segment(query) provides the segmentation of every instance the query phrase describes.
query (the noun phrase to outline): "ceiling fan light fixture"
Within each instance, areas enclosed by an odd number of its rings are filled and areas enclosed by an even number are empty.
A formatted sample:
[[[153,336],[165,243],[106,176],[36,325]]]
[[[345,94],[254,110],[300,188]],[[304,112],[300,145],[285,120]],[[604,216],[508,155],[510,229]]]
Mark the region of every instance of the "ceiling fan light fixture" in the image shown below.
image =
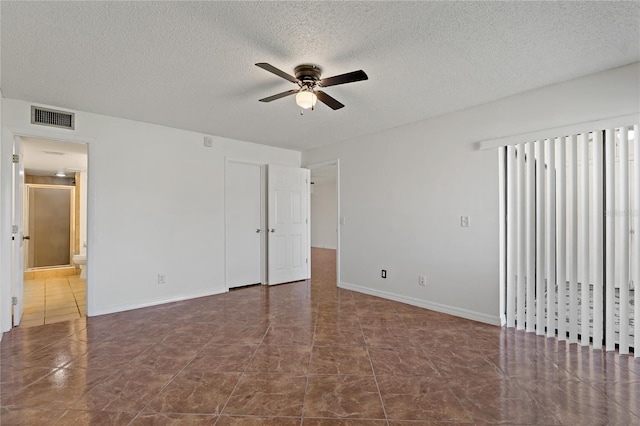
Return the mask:
[[[308,109],[316,106],[317,99],[317,95],[312,91],[308,90],[302,90],[297,93],[296,97],[296,101],[297,105],[304,109]]]

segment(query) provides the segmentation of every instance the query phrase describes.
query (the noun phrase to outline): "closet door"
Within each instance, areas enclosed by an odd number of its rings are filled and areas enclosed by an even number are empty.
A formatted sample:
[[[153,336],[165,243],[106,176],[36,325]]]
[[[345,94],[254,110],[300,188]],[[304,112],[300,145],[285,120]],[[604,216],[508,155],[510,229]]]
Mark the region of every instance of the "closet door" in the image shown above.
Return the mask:
[[[227,287],[231,288],[254,284],[261,283],[261,238],[262,234],[261,223],[261,165],[229,161],[226,170],[226,279]]]

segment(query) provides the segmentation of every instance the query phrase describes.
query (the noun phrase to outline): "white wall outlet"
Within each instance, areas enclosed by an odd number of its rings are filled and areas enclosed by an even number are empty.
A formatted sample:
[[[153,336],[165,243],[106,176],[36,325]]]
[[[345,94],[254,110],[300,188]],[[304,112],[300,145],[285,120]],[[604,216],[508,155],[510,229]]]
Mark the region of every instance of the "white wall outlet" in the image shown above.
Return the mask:
[[[421,286],[425,287],[426,285],[426,276],[424,275],[420,275],[419,278],[418,284]]]
[[[167,278],[166,274],[161,274],[163,273],[159,274],[158,275],[158,284],[166,284],[167,282]]]
[[[461,227],[469,227],[470,225],[470,220],[469,216],[461,216]]]

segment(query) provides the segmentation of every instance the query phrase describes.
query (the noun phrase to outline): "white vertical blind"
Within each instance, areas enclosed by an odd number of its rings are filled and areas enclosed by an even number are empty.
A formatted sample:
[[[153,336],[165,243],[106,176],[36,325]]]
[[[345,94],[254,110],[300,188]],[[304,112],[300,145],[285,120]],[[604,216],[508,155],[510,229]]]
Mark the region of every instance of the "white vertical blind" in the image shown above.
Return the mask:
[[[547,267],[546,282],[546,292],[547,302],[546,313],[547,317],[546,332],[547,336],[551,337],[555,335],[556,329],[555,325],[556,301],[556,243],[555,239],[556,233],[556,198],[555,149],[555,139],[548,139],[546,143],[547,160],[546,163],[547,175],[545,193],[546,191],[546,232],[545,236],[546,244],[546,263]]]
[[[517,240],[516,229],[516,211],[517,207],[516,202],[516,188],[517,184],[516,173],[516,169],[515,146],[508,146],[506,156],[507,169],[506,173],[507,195],[506,205],[507,219],[507,252],[511,252],[515,253]],[[518,256],[507,256],[507,263],[506,315],[507,327],[515,327],[516,297],[516,286],[517,260]]]
[[[605,308],[607,316],[611,313],[615,311],[615,156],[615,142],[612,128],[605,131],[605,184],[606,188],[605,211],[605,257],[606,261],[605,265],[606,275],[605,279],[606,285],[606,304]],[[605,330],[606,336],[605,347],[607,351],[615,350],[615,330],[613,321],[607,321]]]
[[[559,340],[566,340],[566,324],[567,320],[566,297],[567,284],[566,271],[567,264],[566,223],[566,217],[567,213],[566,204],[566,178],[567,170],[565,137],[559,137],[556,149],[557,153],[556,160],[556,246],[556,258],[558,295],[558,309],[557,311],[558,321],[557,329]]]
[[[540,335],[544,335],[545,318],[545,280],[546,276],[545,271],[545,247],[545,162],[545,146],[544,141],[536,141],[536,196],[535,200],[536,204],[536,290],[536,334]]]
[[[506,325],[540,335],[557,336],[570,342],[599,349],[604,343],[606,350],[615,350],[617,344],[622,355],[634,348],[636,356],[640,356],[640,304],[635,298],[636,289],[640,286],[640,144],[637,125],[615,129],[607,129],[523,143],[505,148],[506,176],[506,289]]]
[[[580,179],[580,194],[581,198],[580,209],[580,227],[582,239],[579,243],[581,250],[579,255],[580,271],[580,299],[581,321],[581,337],[580,342],[583,347],[589,345],[590,329],[590,308],[591,301],[590,297],[589,256],[590,251],[589,240],[590,223],[589,212],[589,143],[587,134],[581,134],[579,147],[581,168]]]
[[[593,168],[591,190],[593,195],[592,210],[592,257],[590,262],[592,266],[591,279],[593,286],[593,345],[594,349],[602,349],[603,328],[603,310],[601,309],[603,302],[603,247],[603,203],[602,199],[603,193],[603,149],[602,145],[603,141],[601,132],[596,132],[593,134],[592,155],[592,159]]]
[[[634,128],[633,160],[634,170],[632,183],[633,181],[634,216],[633,226],[634,234],[634,244],[631,252],[635,263],[635,272],[633,280],[634,286],[634,320],[634,353],[635,357],[640,357],[640,304],[638,298],[640,291],[640,141],[639,126],[635,124]]]
[[[577,161],[577,136],[572,134],[569,138],[569,145],[570,153],[568,166],[571,182],[569,191],[570,201],[570,213],[568,217],[571,223],[569,237],[570,244],[569,257],[569,268],[570,272],[569,293],[570,300],[569,317],[569,343],[578,343],[578,184]]]
[[[517,148],[517,248],[518,252],[517,267],[517,329],[523,330],[525,326],[526,274],[526,249],[527,245],[525,224],[526,210],[526,182],[525,177],[526,173],[525,164],[525,143],[520,143]]]
[[[619,175],[620,191],[618,213],[615,218],[619,221],[620,234],[618,252],[620,257],[619,286],[620,324],[619,335],[619,354],[629,354],[629,295],[630,237],[629,173],[628,136],[626,128],[621,128],[617,133],[619,137]]]
[[[535,147],[535,142],[528,142],[526,150],[527,159],[526,168],[526,233],[527,249],[526,260],[527,264],[526,283],[526,331],[531,332],[535,331],[535,261],[536,256],[535,247],[535,205],[535,155],[534,151]]]

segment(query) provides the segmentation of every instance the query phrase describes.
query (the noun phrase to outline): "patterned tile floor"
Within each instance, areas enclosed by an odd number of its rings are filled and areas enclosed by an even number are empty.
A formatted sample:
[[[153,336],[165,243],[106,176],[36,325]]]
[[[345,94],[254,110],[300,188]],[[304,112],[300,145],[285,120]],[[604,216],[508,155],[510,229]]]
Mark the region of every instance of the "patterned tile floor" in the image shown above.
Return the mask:
[[[313,252],[313,280],[271,287],[254,286],[220,295],[110,315],[13,330],[5,334],[0,347],[0,424],[7,425],[297,425],[389,426],[487,424],[602,425],[640,425],[640,362],[630,357],[597,352],[542,337],[491,326],[336,288],[334,251],[320,249]]]
[[[86,281],[75,275],[50,278],[33,279],[24,281],[24,311],[20,327],[23,328],[71,320],[79,319],[86,315]]]

